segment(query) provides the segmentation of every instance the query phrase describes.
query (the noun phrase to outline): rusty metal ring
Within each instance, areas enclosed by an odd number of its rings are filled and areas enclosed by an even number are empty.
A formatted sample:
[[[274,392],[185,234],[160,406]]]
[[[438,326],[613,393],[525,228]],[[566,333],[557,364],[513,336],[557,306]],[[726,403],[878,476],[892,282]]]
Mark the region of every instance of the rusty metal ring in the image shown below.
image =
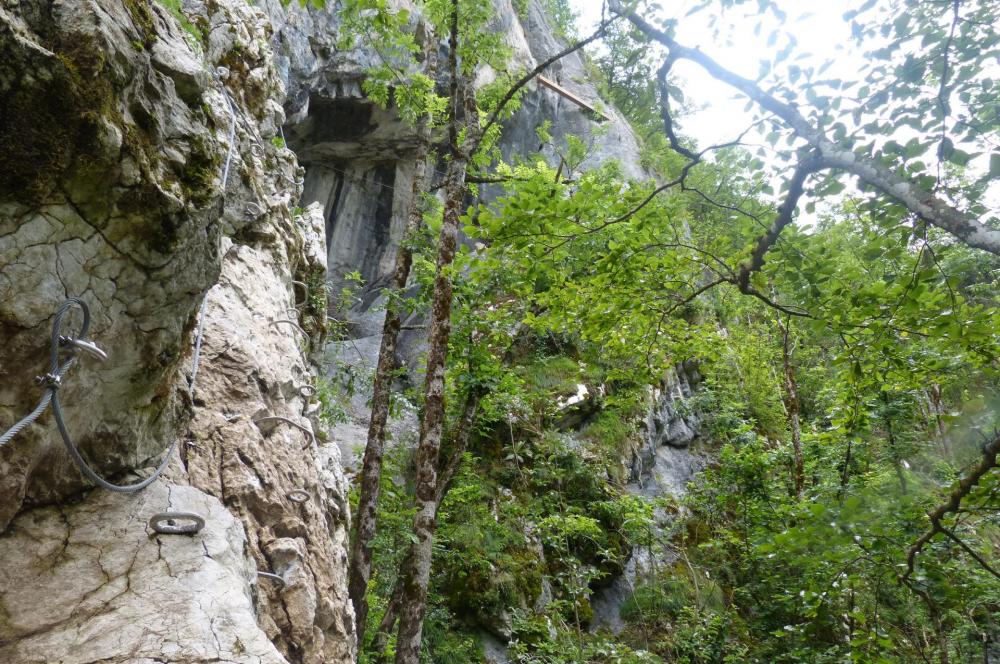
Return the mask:
[[[196,513],[184,512],[162,512],[153,515],[149,521],[149,527],[159,534],[188,535],[192,535],[198,533],[205,525],[205,519]],[[178,524],[177,521],[188,521],[188,524]]]
[[[311,498],[310,494],[306,491],[301,489],[298,489],[291,491],[287,494],[287,498],[291,501],[295,503],[303,503],[308,502]]]

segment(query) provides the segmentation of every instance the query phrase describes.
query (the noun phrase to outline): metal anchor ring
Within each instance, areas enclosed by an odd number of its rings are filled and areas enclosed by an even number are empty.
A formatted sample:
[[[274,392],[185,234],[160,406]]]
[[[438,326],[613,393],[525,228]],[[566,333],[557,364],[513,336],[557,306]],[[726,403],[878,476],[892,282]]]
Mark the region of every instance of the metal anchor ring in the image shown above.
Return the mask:
[[[286,581],[282,576],[268,572],[264,572],[258,571],[256,576],[263,578],[271,580],[279,583],[282,587],[286,585]]]
[[[59,339],[62,344],[71,346],[78,350],[80,350],[101,361],[106,361],[108,358],[107,354],[94,343],[92,342],[61,335]]]
[[[254,202],[251,202],[246,204],[246,214],[254,218],[261,216],[264,212],[264,207]]]
[[[152,516],[149,521],[149,526],[156,532],[162,534],[197,534],[205,525],[205,519],[196,513],[184,512],[161,512]],[[188,524],[178,524],[177,521],[188,521]]]
[[[250,150],[253,155],[259,158],[263,158],[265,155],[265,149],[262,144],[256,143],[251,143]]]
[[[308,502],[311,498],[310,494],[304,490],[300,489],[296,489],[289,492],[286,496],[289,500],[295,503],[303,503]]]
[[[304,384],[299,387],[299,391],[301,396],[305,398],[310,398],[316,395],[317,391],[316,387],[310,384]]]

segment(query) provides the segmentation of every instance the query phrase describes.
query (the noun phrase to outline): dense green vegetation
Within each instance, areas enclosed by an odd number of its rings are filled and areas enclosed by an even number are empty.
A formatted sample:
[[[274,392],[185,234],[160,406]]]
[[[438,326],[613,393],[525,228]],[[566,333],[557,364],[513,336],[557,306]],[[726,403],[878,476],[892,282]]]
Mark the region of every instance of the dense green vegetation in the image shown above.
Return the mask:
[[[461,223],[477,249],[462,245],[453,265],[434,264],[442,206],[429,204],[423,236],[409,239],[423,295],[412,306],[428,306],[443,269],[453,284],[438,511],[421,658],[430,663],[481,661],[477,633],[484,628],[505,636],[515,662],[983,662],[1000,637],[1000,474],[996,470],[1000,307],[1000,224],[988,201],[1000,168],[996,71],[998,2],[862,2],[845,16],[869,64],[854,81],[821,77],[828,64],[794,58],[795,41],[782,42],[756,82],[738,79],[683,43],[683,20],[668,22],[665,33],[644,22],[654,8],[621,8],[591,69],[641,137],[648,181],[625,181],[616,163],[583,172],[588,144],[572,137],[556,146],[563,158],[558,169],[534,154],[501,164],[490,134],[470,158],[470,174],[505,180],[500,198],[481,202],[473,184]],[[694,396],[677,405],[702,416],[700,451],[713,459],[681,499],[635,497],[625,488],[653,386],[682,361],[695,366],[703,379]],[[395,446],[384,458],[363,662],[381,660],[373,648],[413,535],[413,451]],[[689,58],[751,98],[755,129],[768,145],[693,146],[676,128],[675,107],[686,98],[670,76],[672,63]],[[408,85],[393,85],[400,61],[419,52],[403,18],[376,2],[382,34],[395,30],[392,64],[374,75],[365,89],[381,104],[395,103],[410,122],[457,122],[428,76],[413,74]],[[635,552],[651,553],[622,611],[622,632],[592,631],[592,592],[612,582]],[[720,0],[699,6],[726,22],[733,7],[781,18],[776,3]],[[426,2],[438,25],[467,10],[483,26],[482,6]],[[518,74],[509,74],[478,97],[485,121]],[[795,224],[800,203],[814,223]],[[537,128],[542,143],[553,141],[546,126]],[[566,406],[584,384],[587,398]]]

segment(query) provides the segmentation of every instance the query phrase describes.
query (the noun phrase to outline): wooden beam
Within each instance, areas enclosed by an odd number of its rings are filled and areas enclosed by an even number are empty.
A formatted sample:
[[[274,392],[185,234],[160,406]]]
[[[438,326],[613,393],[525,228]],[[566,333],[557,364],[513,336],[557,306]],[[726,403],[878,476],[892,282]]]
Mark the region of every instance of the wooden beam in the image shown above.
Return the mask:
[[[610,117],[568,90],[551,80],[539,74],[537,77],[538,82],[564,97],[583,109],[595,116],[598,121],[611,121]]]

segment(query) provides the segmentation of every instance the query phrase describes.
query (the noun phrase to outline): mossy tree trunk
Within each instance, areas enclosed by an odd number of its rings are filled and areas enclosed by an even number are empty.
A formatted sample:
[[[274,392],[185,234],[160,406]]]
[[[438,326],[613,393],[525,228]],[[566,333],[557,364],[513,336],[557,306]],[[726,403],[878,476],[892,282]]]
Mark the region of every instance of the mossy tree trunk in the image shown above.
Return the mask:
[[[459,1],[452,0],[449,38],[450,110],[448,130],[451,156],[445,182],[445,199],[436,266],[425,376],[423,415],[416,458],[415,504],[417,509],[413,522],[414,543],[405,565],[396,648],[396,664],[418,664],[432,559],[432,548],[438,508],[438,467],[445,416],[445,374],[450,336],[453,288],[450,274],[456,251],[460,216],[466,193],[466,176],[470,158],[479,143],[478,109],[470,73],[460,70],[458,59],[459,31]],[[467,125],[464,140],[461,136],[463,115]]]
[[[800,402],[794,367],[792,363],[792,352],[790,336],[790,319],[783,323],[779,316],[778,321],[779,328],[782,334],[782,352],[784,380],[784,399],[788,416],[794,456],[793,483],[795,497],[801,499],[804,487],[804,463],[801,442]]]
[[[368,612],[367,590],[371,574],[372,554],[371,543],[376,535],[376,516],[380,490],[386,427],[390,408],[391,390],[396,363],[395,356],[402,318],[402,296],[410,274],[413,258],[410,246],[422,223],[423,209],[423,193],[429,189],[434,157],[430,149],[431,137],[431,123],[428,119],[421,129],[421,146],[415,161],[411,201],[406,224],[396,257],[392,282],[388,288],[387,305],[377,366],[374,378],[371,415],[361,475],[357,524],[350,562],[348,586],[356,617],[356,631],[359,648],[363,646]],[[427,34],[425,46],[424,73],[433,81],[437,68],[437,41],[433,34]]]

